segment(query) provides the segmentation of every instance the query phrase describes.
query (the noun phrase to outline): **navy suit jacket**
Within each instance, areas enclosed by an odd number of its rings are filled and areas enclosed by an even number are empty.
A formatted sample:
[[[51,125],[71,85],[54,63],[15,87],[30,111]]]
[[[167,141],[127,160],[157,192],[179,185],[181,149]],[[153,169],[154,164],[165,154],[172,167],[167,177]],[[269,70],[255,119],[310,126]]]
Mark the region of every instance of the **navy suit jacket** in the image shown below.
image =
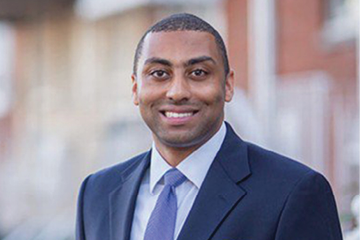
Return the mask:
[[[333,194],[329,184],[322,175],[303,165],[290,159],[241,140],[227,123],[227,133],[225,139],[208,172],[177,240],[331,240],[341,240],[342,238],[338,215]],[[136,200],[142,178],[150,162],[150,151],[124,162],[91,175],[84,180],[79,194],[78,203],[76,240],[129,240]]]

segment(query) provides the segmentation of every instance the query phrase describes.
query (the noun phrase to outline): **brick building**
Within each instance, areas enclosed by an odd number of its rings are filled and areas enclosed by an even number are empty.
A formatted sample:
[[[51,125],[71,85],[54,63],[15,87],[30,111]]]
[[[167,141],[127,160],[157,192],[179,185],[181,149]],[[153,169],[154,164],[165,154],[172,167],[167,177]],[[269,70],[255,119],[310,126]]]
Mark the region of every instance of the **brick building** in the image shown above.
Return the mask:
[[[237,85],[246,91],[265,129],[264,133],[267,137],[266,145],[306,163],[326,175],[333,186],[343,221],[346,222],[350,199],[358,193],[359,159],[359,119],[357,62],[358,20],[358,12],[359,6],[357,1],[335,0],[324,1],[316,0],[293,1],[289,0],[266,1],[258,0],[228,0],[227,4],[228,32],[228,42],[231,62],[237,73]]]
[[[32,233],[38,239],[62,239],[72,236],[76,195],[81,181],[87,174],[100,168],[113,164],[149,147],[152,140],[144,137],[148,132],[131,103],[131,75],[133,52],[139,39],[150,24],[169,14],[179,12],[190,12],[198,15],[211,23],[220,31],[228,45],[230,61],[236,72],[237,94],[227,114],[234,126],[244,138],[298,159],[324,173],[333,185],[346,230],[349,220],[347,216],[350,199],[358,190],[359,140],[356,44],[357,36],[352,23],[355,16],[351,11],[354,0],[305,0],[301,1],[283,0],[247,0],[149,1],[136,0],[128,1],[57,0],[53,1],[40,0],[34,1],[14,0],[0,2],[0,35],[7,37],[0,39],[0,51],[7,48],[6,54],[0,55],[0,176],[0,239],[3,232],[17,240],[29,239]],[[47,234],[62,232],[64,236]]]

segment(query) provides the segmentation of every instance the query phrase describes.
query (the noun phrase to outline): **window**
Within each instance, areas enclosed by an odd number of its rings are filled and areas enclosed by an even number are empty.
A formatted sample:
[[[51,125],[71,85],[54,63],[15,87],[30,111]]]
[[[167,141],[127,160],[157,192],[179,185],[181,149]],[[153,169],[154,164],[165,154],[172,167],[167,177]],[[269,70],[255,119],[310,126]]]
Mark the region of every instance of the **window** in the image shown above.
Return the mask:
[[[355,40],[357,36],[359,17],[358,9],[359,9],[359,0],[327,0],[325,5],[326,11],[326,17],[324,25],[323,34],[324,40],[328,43],[338,43],[351,40]]]
[[[329,1],[327,5],[327,17],[330,19],[335,18],[344,7],[345,3],[348,0],[327,0]]]

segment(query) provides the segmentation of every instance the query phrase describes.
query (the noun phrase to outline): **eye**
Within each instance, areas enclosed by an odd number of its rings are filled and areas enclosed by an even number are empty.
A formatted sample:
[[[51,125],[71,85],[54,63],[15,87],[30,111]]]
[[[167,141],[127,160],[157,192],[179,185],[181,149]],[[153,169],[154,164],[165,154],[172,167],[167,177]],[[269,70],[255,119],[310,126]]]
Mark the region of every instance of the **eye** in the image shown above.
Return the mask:
[[[150,75],[156,78],[161,79],[167,78],[169,75],[168,73],[162,70],[155,70],[151,72]]]
[[[208,73],[208,72],[205,71],[201,69],[197,69],[193,71],[189,74],[194,77],[199,77],[197,78],[201,77],[204,77],[209,74]]]

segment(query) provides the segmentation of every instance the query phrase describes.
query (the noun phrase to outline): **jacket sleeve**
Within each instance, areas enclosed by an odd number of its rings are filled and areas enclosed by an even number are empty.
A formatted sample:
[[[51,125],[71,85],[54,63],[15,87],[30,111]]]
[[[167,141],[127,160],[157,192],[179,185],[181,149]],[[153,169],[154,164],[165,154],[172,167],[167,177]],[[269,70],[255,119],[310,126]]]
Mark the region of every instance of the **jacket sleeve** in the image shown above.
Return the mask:
[[[85,234],[84,223],[84,214],[83,210],[84,206],[84,198],[86,186],[88,180],[90,176],[88,176],[83,182],[81,186],[78,198],[77,205],[76,227],[76,240],[86,240]]]
[[[275,240],[342,240],[342,236],[340,224],[335,201],[330,185],[322,175],[314,171],[310,171],[301,179],[298,182],[289,195],[282,211],[276,233]]]

